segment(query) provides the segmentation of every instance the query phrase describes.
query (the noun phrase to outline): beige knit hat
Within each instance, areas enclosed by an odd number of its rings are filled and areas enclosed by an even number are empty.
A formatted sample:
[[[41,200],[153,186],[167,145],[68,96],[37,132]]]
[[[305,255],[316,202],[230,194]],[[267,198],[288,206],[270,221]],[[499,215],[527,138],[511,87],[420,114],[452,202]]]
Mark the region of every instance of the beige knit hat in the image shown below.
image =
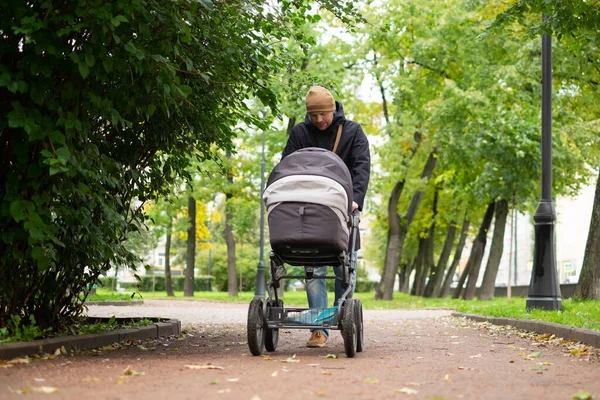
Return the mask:
[[[319,112],[331,112],[335,111],[336,105],[332,95],[328,90],[320,86],[311,87],[306,96],[306,108],[308,113]]]

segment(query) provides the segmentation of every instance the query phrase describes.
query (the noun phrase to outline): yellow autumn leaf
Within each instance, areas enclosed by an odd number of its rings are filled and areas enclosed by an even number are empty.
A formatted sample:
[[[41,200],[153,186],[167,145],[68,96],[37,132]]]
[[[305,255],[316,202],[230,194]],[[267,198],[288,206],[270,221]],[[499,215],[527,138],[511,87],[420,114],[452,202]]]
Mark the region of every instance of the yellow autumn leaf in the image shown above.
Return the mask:
[[[185,368],[196,370],[199,369],[209,369],[207,370],[213,369],[217,370],[221,370],[225,369],[223,367],[210,364],[206,364],[204,365],[185,365]]]
[[[144,375],[144,372],[139,372],[132,369],[131,368],[130,366],[127,366],[123,373],[126,376],[137,376]]]
[[[41,387],[32,387],[31,390],[35,392],[42,393],[46,393],[46,394],[58,392],[59,390],[58,388],[54,387],[43,386]]]
[[[379,379],[377,378],[366,378],[362,381],[365,383],[373,384],[377,384],[379,383]]]
[[[8,364],[26,364],[30,363],[30,359],[27,357],[23,358],[16,358],[9,361],[8,360]]]
[[[396,389],[395,392],[410,395],[414,395],[418,393],[418,391],[410,388],[404,387],[400,389]]]
[[[300,361],[297,359],[296,358],[296,354],[293,355],[285,360],[282,360],[282,362],[291,363],[296,363]]]

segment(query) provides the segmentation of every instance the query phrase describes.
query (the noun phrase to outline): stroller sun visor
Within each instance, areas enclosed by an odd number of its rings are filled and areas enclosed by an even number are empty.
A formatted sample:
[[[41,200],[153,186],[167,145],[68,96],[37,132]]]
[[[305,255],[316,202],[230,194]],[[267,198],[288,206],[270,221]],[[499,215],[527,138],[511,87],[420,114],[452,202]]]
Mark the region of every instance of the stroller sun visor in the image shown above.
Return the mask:
[[[282,202],[305,202],[319,204],[338,209],[347,218],[348,201],[347,195],[342,185],[328,178],[319,176],[309,175],[294,175],[280,179],[267,188],[263,196],[267,209],[273,205]]]
[[[262,199],[273,204],[269,197],[273,191],[270,187],[279,180],[286,178],[292,180],[296,177],[298,189],[310,191],[312,193],[307,197],[291,199],[285,201],[306,201],[320,204],[318,199],[321,194],[330,194],[337,191],[341,187],[345,193],[345,200],[334,200],[336,207],[345,207],[345,215],[351,214],[352,194],[352,179],[346,166],[339,156],[330,151],[319,148],[309,147],[297,151],[284,158],[273,170],[269,176],[266,189]],[[330,200],[320,200],[328,202],[322,205],[335,206]],[[294,189],[286,183],[286,189]]]

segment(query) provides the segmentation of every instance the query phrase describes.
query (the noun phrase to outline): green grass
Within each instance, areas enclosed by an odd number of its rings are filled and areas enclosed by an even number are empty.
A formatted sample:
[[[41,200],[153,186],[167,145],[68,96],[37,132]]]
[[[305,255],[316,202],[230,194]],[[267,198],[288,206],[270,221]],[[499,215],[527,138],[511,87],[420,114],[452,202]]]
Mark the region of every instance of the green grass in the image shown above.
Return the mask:
[[[546,311],[538,310],[526,311],[526,297],[514,298],[509,302],[504,298],[498,298],[488,301],[467,301],[459,299],[429,299],[407,295],[402,293],[394,293],[394,299],[390,301],[374,300],[374,293],[356,293],[354,297],[360,299],[365,309],[374,310],[433,308],[453,309],[460,312],[496,317],[502,317],[550,322],[576,327],[600,331],[600,301],[578,301],[570,299],[563,300],[563,309],[558,311]],[[182,292],[175,292],[175,297],[169,297],[163,292],[141,292],[142,299],[197,300],[242,303],[248,304],[254,296],[254,292],[240,292],[238,297],[231,297],[225,292],[195,292],[193,297],[184,297]],[[293,292],[289,291],[284,294],[283,300],[286,306],[307,307],[306,295],[304,291]],[[98,288],[97,295],[110,301],[113,292]],[[119,294],[120,298],[130,298],[132,292],[124,294]],[[333,294],[329,293],[329,298],[333,300]],[[133,299],[140,299],[137,293]]]

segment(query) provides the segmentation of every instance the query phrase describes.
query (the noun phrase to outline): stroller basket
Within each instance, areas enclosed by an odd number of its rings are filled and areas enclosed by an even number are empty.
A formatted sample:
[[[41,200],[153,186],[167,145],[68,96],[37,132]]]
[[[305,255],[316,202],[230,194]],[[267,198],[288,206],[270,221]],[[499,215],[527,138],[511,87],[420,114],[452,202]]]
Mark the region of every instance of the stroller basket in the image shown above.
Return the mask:
[[[276,327],[316,327],[335,328],[337,325],[338,306],[324,309],[317,309],[272,307],[268,308],[269,313],[268,318],[269,325]]]

